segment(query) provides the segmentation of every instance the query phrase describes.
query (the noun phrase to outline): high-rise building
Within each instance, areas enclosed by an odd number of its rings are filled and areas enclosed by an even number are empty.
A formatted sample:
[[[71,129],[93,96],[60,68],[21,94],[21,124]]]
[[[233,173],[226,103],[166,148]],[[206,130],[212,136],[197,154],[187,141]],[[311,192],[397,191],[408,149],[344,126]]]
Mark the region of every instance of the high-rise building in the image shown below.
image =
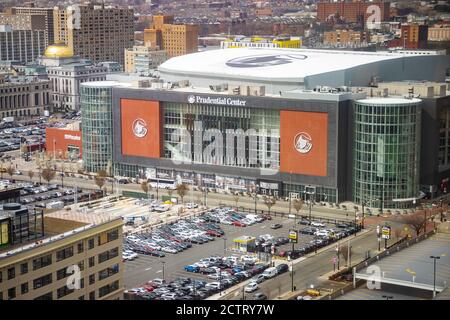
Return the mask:
[[[329,17],[337,14],[345,19],[345,21],[354,23],[358,22],[362,23],[367,20],[367,18],[373,14],[373,10],[367,10],[371,6],[377,6],[379,9],[381,22],[384,21],[389,20],[390,14],[390,2],[381,0],[375,1],[368,1],[360,0],[356,1],[332,0],[322,0],[317,3],[317,19],[322,22],[326,21]]]
[[[19,244],[13,243],[10,230],[15,230],[12,226],[12,219],[24,214],[22,207],[18,204],[7,204],[0,211],[0,220],[3,231],[0,235],[1,244],[0,253],[0,300],[106,300],[121,299],[123,290],[123,264],[121,255],[123,238],[122,231],[123,219],[99,219],[91,215],[90,221],[73,214],[55,212],[45,216],[38,217],[38,228],[42,220],[45,227],[37,230],[44,233],[40,238],[23,241]],[[34,219],[20,219],[25,222],[33,223]],[[33,229],[22,225],[21,230]],[[68,277],[73,275],[73,281]]]
[[[45,50],[45,30],[15,30],[9,25],[0,25],[0,60],[13,60],[20,61],[24,63],[31,62],[37,59]]]
[[[152,28],[144,30],[144,45],[154,48],[159,48],[166,51],[169,58],[199,51],[198,50],[198,25],[181,25],[173,24],[173,16],[154,16]]]
[[[11,14],[17,16],[30,16],[32,17],[36,16],[43,17],[44,25],[46,32],[46,46],[53,44],[55,40],[54,33],[54,23],[53,8],[46,8],[34,7],[34,3],[30,3],[28,6],[18,7],[13,7],[9,10]]]
[[[400,46],[407,49],[423,49],[427,47],[428,35],[428,26],[424,25],[413,24],[401,25],[401,31]]]
[[[15,118],[22,119],[33,116],[43,115],[45,110],[49,110],[51,105],[51,82],[47,79],[42,79],[32,76],[12,76],[6,77],[0,74],[0,117],[2,118],[11,116]]]
[[[62,9],[55,9],[54,13],[55,23],[55,32],[56,40],[64,42],[73,49],[75,55],[97,62],[104,61],[114,61],[124,65],[124,49],[132,47],[134,43],[134,20],[133,9],[129,8],[123,8],[116,6],[109,6],[89,4],[76,5]]]
[[[142,46],[135,46],[129,49],[125,49],[125,72],[130,73],[147,74],[151,73],[151,71],[156,69],[162,63],[167,60],[167,52],[164,50],[158,50],[150,47]]]

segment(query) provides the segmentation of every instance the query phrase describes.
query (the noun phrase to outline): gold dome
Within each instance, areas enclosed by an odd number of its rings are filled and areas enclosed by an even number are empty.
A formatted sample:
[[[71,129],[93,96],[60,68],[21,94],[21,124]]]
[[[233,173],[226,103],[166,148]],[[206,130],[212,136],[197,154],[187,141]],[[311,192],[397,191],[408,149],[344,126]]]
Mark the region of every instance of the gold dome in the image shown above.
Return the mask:
[[[48,58],[68,58],[73,57],[74,54],[72,49],[65,44],[63,43],[55,43],[55,44],[48,46],[45,51],[44,56]]]

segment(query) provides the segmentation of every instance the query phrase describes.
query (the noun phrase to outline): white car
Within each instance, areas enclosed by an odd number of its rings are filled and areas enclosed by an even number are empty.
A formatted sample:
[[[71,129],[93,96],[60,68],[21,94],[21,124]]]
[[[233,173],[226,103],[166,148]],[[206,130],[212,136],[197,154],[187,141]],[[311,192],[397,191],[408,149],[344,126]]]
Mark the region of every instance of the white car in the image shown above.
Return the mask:
[[[212,283],[207,283],[205,286],[206,288],[221,289],[221,284],[218,282],[210,282]]]
[[[175,293],[167,293],[162,295],[161,294],[161,298],[164,300],[175,300],[177,296]]]
[[[320,222],[314,221],[309,225],[316,227],[325,227],[325,224],[324,224]]]
[[[330,232],[329,234],[329,231],[325,230],[319,230],[315,232],[314,231],[314,235],[320,237],[325,236],[329,236]]]
[[[198,204],[194,203],[187,203],[186,206],[187,209],[193,209],[198,207]]]
[[[254,292],[254,291],[258,290],[259,287],[257,283],[255,282],[251,282],[245,287],[244,291],[248,293]]]
[[[245,263],[256,263],[258,259],[257,258],[256,256],[245,255],[241,257],[241,261]]]

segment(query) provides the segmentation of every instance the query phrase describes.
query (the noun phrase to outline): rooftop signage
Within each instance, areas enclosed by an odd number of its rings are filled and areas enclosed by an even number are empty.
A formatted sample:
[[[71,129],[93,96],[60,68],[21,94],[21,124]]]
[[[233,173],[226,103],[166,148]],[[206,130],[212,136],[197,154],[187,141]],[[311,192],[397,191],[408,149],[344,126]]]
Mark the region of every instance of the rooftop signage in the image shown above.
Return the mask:
[[[212,97],[208,96],[206,97],[195,95],[189,95],[187,99],[187,101],[191,104],[195,103],[202,104],[213,104],[217,105],[236,106],[245,106],[247,105],[247,101],[239,98],[221,97]]]

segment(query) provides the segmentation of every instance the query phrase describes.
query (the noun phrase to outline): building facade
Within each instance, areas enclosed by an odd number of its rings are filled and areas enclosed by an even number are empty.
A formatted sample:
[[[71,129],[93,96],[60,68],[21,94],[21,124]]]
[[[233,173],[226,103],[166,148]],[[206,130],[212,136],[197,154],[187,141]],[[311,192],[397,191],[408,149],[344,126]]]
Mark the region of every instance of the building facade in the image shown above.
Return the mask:
[[[436,25],[438,26],[429,27],[428,30],[428,41],[450,41],[450,26],[448,25]]]
[[[134,18],[133,9],[127,8],[121,8],[117,6],[109,6],[89,4],[83,5],[75,5],[62,10],[55,10],[54,17],[59,20],[54,25],[61,30],[55,32],[59,41],[64,41],[67,45],[73,49],[75,55],[97,62],[106,61],[114,61],[124,65],[124,49],[132,47],[134,43]]]
[[[369,203],[382,207],[395,207],[400,208],[410,206],[410,202],[404,199],[415,199],[419,193],[421,120],[421,99],[387,98],[369,98],[355,101],[354,106],[353,170],[353,196],[352,200],[356,203]]]
[[[270,38],[254,37],[249,38],[235,38],[231,40],[220,41],[220,46],[222,49],[229,48],[283,48],[300,48],[302,43],[301,37],[276,37]]]
[[[160,65],[168,59],[167,52],[164,50],[157,50],[153,48],[144,46],[135,46],[129,49],[125,49],[125,72],[129,73],[148,74],[156,70],[159,65]]]
[[[81,159],[82,153],[82,135],[79,124],[74,128],[46,128],[46,145],[45,149],[48,154],[53,155],[53,159],[66,159],[77,160]]]
[[[322,0],[317,3],[317,19],[322,22],[326,21],[331,16],[337,14],[345,19],[346,22],[354,23],[358,22],[363,24],[372,13],[372,11],[367,12],[370,6],[377,6],[381,15],[381,22],[389,20],[390,14],[390,1],[351,1],[337,0],[339,1],[331,0]]]
[[[107,222],[89,225],[75,221],[48,218],[44,218],[48,230],[59,230],[54,237],[47,237],[19,248],[3,249],[0,253],[0,299],[5,300],[104,300],[121,299],[123,290],[123,266],[121,254],[123,237],[122,232],[122,220],[118,219]],[[68,276],[73,275],[75,271],[79,271],[81,275],[72,282],[68,281]]]
[[[113,114],[112,105],[112,89],[116,83],[106,81],[105,82],[85,83],[81,86],[81,98],[82,132],[83,158],[83,164],[86,171],[93,172],[97,172],[100,170],[105,170],[110,173],[112,172],[113,138],[112,118]]]
[[[96,64],[89,60],[74,56],[72,49],[64,44],[59,43],[48,47],[43,56],[37,61],[40,65],[45,67],[52,86],[52,96],[53,110],[80,110],[80,87],[81,83],[92,81],[100,81],[106,79],[107,67]]]
[[[324,32],[324,44],[331,45],[341,45],[358,44],[370,42],[368,33],[362,31],[346,30],[336,30],[334,31],[328,31]]]
[[[45,110],[50,110],[52,103],[52,85],[50,81],[45,79],[41,79],[31,76],[22,76],[14,77],[10,76],[6,78],[4,76],[0,76],[0,117],[2,118],[11,116],[18,120],[36,116],[43,116]]]
[[[153,16],[153,24],[152,28],[144,30],[144,45],[154,48],[158,48],[166,51],[169,58],[183,55],[199,51],[198,50],[198,25],[179,25],[173,24],[173,16]]]
[[[31,62],[35,60],[44,53],[46,40],[45,39],[45,30],[14,30],[10,25],[0,25],[0,60],[13,60],[20,61],[23,63]]]

